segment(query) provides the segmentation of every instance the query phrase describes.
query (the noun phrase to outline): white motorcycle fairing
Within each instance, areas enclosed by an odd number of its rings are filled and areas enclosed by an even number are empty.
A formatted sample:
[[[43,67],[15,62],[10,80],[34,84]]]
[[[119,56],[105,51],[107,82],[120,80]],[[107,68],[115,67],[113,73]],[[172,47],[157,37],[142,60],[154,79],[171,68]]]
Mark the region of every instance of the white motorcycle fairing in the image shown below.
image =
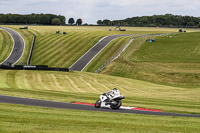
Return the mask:
[[[104,94],[101,95],[99,100],[95,103],[95,107],[98,108],[103,107],[101,108],[106,108],[119,109],[121,105],[121,100],[125,98],[124,96],[120,95],[120,93],[114,93],[116,94],[111,93],[111,94],[107,96]]]

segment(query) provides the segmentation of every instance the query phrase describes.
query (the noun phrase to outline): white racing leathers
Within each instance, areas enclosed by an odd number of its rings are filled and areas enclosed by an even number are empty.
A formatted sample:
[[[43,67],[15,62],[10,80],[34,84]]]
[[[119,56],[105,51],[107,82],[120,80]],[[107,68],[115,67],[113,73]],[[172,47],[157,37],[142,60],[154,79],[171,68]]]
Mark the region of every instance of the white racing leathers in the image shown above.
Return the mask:
[[[114,90],[110,91],[106,93],[104,93],[101,95],[99,100],[97,100],[96,104],[95,102],[95,107],[97,108],[104,107],[108,107],[112,109],[119,109],[122,104],[121,100],[125,98],[122,94],[121,96],[120,93],[118,90]]]

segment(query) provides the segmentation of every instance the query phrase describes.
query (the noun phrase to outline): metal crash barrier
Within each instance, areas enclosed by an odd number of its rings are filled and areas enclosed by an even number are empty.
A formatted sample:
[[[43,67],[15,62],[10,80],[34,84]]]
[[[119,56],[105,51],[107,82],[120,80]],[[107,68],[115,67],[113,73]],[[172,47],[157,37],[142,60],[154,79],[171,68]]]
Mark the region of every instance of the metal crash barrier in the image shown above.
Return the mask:
[[[39,65],[31,66],[17,65],[12,66],[0,65],[0,69],[16,70],[35,70],[50,71],[58,71],[69,72],[69,69],[67,68],[61,68],[49,67],[46,65]]]

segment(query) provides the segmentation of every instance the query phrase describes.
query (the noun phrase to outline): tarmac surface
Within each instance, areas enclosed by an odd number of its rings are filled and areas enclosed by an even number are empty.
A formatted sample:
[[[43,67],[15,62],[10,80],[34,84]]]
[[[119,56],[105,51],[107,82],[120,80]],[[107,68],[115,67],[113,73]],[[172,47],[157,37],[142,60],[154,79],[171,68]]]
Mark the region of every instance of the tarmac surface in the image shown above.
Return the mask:
[[[81,57],[70,67],[70,70],[77,71],[82,71],[94,58],[100,51],[101,53],[101,49],[102,51],[110,42],[116,38],[126,36],[134,36],[134,34],[132,35],[115,35],[107,36],[105,37],[101,40],[93,47]]]
[[[7,59],[0,64],[3,65],[8,65],[8,63],[13,64],[15,64],[22,56],[24,51],[25,45],[25,43],[23,39],[20,34],[15,31],[12,30],[4,27],[0,27],[2,29],[10,34],[13,40],[13,43],[14,45],[11,53]]]
[[[33,106],[37,106],[44,107],[52,108],[69,109],[77,110],[94,111],[106,112],[123,113],[128,113],[139,114],[152,115],[169,116],[186,117],[200,117],[200,115],[186,114],[171,113],[163,112],[158,112],[146,111],[134,110],[122,109],[114,110],[110,109],[96,108],[94,106],[88,105],[75,104],[71,103],[58,102],[42,100],[33,99],[29,99],[25,98],[15,97],[0,95],[0,103],[17,104]]]

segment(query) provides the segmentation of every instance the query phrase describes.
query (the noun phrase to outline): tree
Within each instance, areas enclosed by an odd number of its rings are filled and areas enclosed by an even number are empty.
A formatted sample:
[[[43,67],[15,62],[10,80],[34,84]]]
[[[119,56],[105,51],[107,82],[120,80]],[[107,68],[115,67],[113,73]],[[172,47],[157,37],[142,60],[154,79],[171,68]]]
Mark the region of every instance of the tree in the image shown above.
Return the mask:
[[[109,25],[111,21],[107,19],[104,19],[103,22],[104,25]]]
[[[70,18],[68,21],[69,24],[71,25],[75,23],[75,22],[74,18]]]
[[[52,19],[52,24],[54,25],[58,25],[62,24],[61,20],[59,18],[56,18]]]
[[[59,15],[58,17],[60,18],[61,22],[61,24],[66,24],[66,18],[63,16]]]
[[[187,26],[191,27],[195,25],[194,24],[193,22],[187,22]]]
[[[200,21],[200,18],[198,17],[187,16],[175,15],[170,14],[166,14],[164,15],[157,15],[149,16],[135,17],[129,18],[122,20],[118,20],[110,21],[110,23],[108,19],[103,20],[103,25],[122,25],[139,26],[163,26],[168,27],[174,25],[172,26],[183,27],[189,26],[187,27],[193,27],[198,25]]]
[[[199,24],[198,23],[197,27],[200,28],[200,21]]]
[[[65,24],[65,17],[60,15],[48,14],[36,14],[32,13],[32,14],[23,15],[19,14],[0,14],[0,23],[11,24],[35,24],[50,25],[52,24],[54,18],[57,18],[61,20],[59,21],[58,19],[57,22],[54,20],[54,24]]]
[[[102,25],[103,24],[102,20],[98,20],[97,23],[98,25]]]
[[[43,15],[42,17],[41,15],[40,22],[42,24],[47,25],[51,24],[50,18],[49,15]],[[57,21],[59,21],[58,19]],[[53,21],[53,20],[52,19],[52,21]]]
[[[79,18],[78,20],[77,18],[76,25],[80,26],[82,23],[83,22],[82,19]]]

